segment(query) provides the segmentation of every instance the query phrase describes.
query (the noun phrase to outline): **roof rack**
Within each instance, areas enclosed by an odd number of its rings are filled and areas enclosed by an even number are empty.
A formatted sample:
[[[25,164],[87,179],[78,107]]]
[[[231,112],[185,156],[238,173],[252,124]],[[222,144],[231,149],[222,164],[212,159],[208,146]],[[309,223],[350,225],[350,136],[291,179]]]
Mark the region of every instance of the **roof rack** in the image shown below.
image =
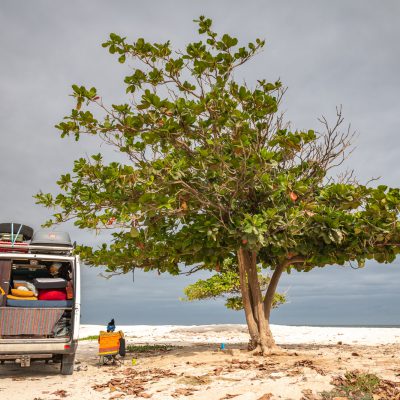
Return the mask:
[[[35,245],[30,245],[18,243],[13,243],[15,244],[9,243],[11,244],[0,244],[0,249],[6,249],[11,252],[16,251],[20,253],[23,252],[28,252],[32,253],[33,252],[42,251],[50,253],[70,253],[74,250],[74,246],[57,246]]]

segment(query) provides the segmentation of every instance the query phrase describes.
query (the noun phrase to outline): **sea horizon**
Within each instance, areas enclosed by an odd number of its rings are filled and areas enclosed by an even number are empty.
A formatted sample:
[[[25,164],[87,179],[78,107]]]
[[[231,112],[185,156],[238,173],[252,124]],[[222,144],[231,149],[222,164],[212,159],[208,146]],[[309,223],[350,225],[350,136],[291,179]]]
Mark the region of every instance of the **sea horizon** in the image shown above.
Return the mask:
[[[329,328],[400,328],[400,324],[364,324],[366,325],[358,324],[295,324],[275,323],[271,323],[271,325],[278,326],[301,327]],[[246,325],[246,323],[237,323],[239,322],[228,323],[193,323],[189,324],[181,323],[180,324],[174,323],[165,323],[161,324],[147,323],[133,323],[131,324],[127,323],[117,324],[120,326],[189,326],[207,326]],[[91,323],[80,323],[86,326],[91,325],[98,326],[105,325],[107,324]]]

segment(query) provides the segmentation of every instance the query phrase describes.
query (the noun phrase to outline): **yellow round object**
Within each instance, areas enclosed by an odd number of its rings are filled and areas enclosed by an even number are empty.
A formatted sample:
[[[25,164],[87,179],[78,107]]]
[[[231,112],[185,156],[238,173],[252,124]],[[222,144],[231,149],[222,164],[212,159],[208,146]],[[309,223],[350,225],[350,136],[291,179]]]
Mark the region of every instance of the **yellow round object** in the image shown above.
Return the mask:
[[[132,366],[136,365],[137,361],[135,358],[132,358]]]
[[[26,290],[11,289],[11,293],[13,296],[24,297],[33,297],[34,295],[34,293],[32,291]]]
[[[37,300],[37,297],[31,296],[33,297],[23,297],[11,295],[7,295],[7,298],[11,300]]]

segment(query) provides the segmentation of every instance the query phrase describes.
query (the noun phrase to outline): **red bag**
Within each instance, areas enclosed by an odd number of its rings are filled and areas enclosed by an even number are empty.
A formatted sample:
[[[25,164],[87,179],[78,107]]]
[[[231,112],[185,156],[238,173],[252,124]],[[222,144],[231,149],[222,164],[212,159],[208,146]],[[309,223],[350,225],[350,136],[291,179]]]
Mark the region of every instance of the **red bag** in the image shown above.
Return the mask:
[[[39,290],[38,300],[66,300],[67,296],[65,290],[53,289],[41,289],[43,290]]]

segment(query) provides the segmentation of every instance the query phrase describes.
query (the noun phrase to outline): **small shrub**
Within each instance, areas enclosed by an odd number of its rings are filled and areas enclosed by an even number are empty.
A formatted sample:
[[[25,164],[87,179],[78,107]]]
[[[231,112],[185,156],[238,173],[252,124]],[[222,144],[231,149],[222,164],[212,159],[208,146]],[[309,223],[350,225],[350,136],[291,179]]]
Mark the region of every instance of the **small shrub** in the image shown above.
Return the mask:
[[[86,341],[95,340],[97,341],[99,337],[99,335],[91,335],[83,338],[79,338],[80,341]]]
[[[146,353],[165,352],[170,351],[175,348],[177,348],[177,346],[171,346],[163,344],[157,344],[149,345],[151,344],[147,344],[143,345],[127,345],[126,350],[127,352],[132,353]]]
[[[357,370],[352,372],[348,372],[342,377],[337,377],[333,379],[332,384],[336,387],[330,392],[323,392],[321,395],[323,400],[331,400],[337,397],[346,397],[350,400],[374,400],[373,393],[379,387],[381,380],[375,374],[359,373]]]

